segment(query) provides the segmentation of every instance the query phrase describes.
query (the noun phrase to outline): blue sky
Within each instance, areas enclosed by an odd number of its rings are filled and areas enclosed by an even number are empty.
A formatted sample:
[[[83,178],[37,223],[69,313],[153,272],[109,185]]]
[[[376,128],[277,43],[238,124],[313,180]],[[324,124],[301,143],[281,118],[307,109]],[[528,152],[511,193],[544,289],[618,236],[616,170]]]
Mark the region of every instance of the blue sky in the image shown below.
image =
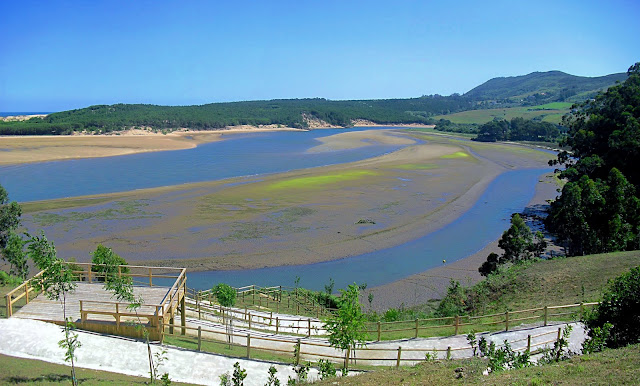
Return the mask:
[[[96,104],[145,103],[172,105],[260,99],[322,97],[332,99],[401,98],[432,94],[463,93],[493,77],[520,75],[535,71],[561,70],[575,75],[596,76],[625,71],[640,58],[640,1],[618,1],[455,1],[347,1],[301,1],[129,1],[59,1],[1,0],[0,9],[0,111],[58,111]]]

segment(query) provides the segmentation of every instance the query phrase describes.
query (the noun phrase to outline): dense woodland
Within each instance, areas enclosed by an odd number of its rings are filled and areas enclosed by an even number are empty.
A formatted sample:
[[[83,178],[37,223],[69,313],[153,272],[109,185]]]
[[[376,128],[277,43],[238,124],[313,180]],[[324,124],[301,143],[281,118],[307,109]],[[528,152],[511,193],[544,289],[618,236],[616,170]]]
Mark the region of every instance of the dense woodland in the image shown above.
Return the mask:
[[[565,124],[569,129],[567,137],[560,144],[572,148],[571,152],[561,152],[554,164],[565,166],[559,176],[567,180],[560,197],[553,203],[547,221],[548,228],[555,233],[564,244],[569,255],[580,255],[622,250],[640,249],[640,157],[640,63],[637,63],[628,70],[629,77],[624,83],[610,88],[592,100],[584,103],[570,115],[565,118]]]
[[[324,99],[303,99],[217,103],[198,106],[164,106],[132,104],[100,105],[79,109],[50,114],[44,118],[35,118],[20,122],[0,122],[0,135],[24,135],[69,134],[74,131],[88,131],[101,133],[120,130],[133,127],[150,127],[157,130],[188,128],[197,130],[214,129],[237,125],[280,125],[289,127],[306,128],[307,124],[304,114],[327,122],[332,125],[351,126],[351,121],[357,119],[366,119],[380,124],[395,123],[432,123],[431,116],[466,110],[470,108],[471,102],[466,98],[459,96],[425,96],[420,98],[406,99],[368,100],[350,101],[332,101]]]
[[[502,119],[492,121],[480,126],[477,130],[478,135],[474,140],[485,142],[508,141],[537,141],[550,142],[559,140],[561,133],[560,128],[556,125],[546,122],[534,121],[516,117],[509,121]]]

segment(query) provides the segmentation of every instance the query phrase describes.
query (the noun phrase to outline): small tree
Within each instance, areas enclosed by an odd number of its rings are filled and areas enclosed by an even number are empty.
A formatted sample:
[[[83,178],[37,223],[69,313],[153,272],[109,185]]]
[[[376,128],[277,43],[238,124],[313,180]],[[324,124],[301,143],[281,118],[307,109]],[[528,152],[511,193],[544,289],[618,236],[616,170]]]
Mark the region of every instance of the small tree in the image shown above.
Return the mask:
[[[537,231],[534,235],[519,214],[516,213],[512,215],[510,228],[503,233],[497,245],[505,251],[501,256],[493,252],[487,257],[487,261],[480,266],[479,271],[484,277],[497,270],[498,266],[507,263],[515,263],[528,260],[534,257],[540,257],[546,248],[547,244],[542,233]]]
[[[324,323],[324,327],[329,334],[329,342],[331,346],[339,349],[351,351],[364,342],[366,336],[365,331],[365,316],[361,308],[359,301],[359,288],[355,283],[348,286],[347,290],[340,290],[341,294],[338,300],[338,309],[336,313],[331,315]],[[345,368],[349,364],[345,362]]]
[[[212,288],[212,292],[213,292],[217,299],[219,304],[223,307],[227,308],[231,307],[235,305],[236,297],[236,290],[228,284],[220,283]],[[232,343],[232,335],[233,331],[231,318],[227,317],[226,313],[224,309],[222,309],[223,324],[226,326],[227,332],[227,337],[228,343]]]
[[[28,241],[23,240],[21,236],[12,231],[9,234],[5,247],[2,250],[2,254],[4,258],[10,265],[10,274],[19,277],[23,280],[26,280],[29,269],[27,259],[27,255],[24,248]]]
[[[585,318],[585,324],[589,330],[589,334],[592,339],[596,337],[598,330],[601,334],[603,329],[608,330],[604,338],[606,347],[615,348],[640,342],[640,265],[623,274],[610,282],[607,289],[603,295],[603,301],[592,310]]]
[[[92,272],[96,272],[100,275],[96,277],[101,281],[107,281],[107,277],[112,276],[118,276],[118,266],[127,265],[126,260],[115,253],[114,253],[112,249],[99,244],[96,249],[92,254]],[[121,267],[120,273],[130,273],[129,269],[125,267]]]
[[[28,254],[39,269],[43,271],[42,275],[35,280],[33,285],[39,287],[48,299],[62,301],[63,311],[63,317],[65,321],[64,334],[65,332],[65,338],[59,342],[59,346],[65,349],[65,361],[71,362],[72,374],[72,381],[73,385],[77,385],[77,380],[75,372],[75,350],[81,346],[77,334],[73,333],[75,327],[71,319],[66,317],[66,294],[76,288],[76,284],[73,281],[73,274],[69,268],[62,259],[57,258],[55,248],[52,242],[48,241],[42,232],[41,235],[30,237],[27,248]]]
[[[20,225],[20,217],[22,213],[22,209],[18,203],[14,201],[10,202],[7,191],[0,184],[0,250],[5,247],[10,234],[13,231]]]

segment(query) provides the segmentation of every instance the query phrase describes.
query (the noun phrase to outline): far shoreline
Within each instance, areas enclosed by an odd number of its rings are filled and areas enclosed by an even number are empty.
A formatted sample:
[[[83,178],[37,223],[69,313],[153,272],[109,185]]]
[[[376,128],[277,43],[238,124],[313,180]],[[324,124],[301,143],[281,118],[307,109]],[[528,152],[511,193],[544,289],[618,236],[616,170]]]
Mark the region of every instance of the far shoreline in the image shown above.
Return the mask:
[[[165,133],[144,129],[132,129],[104,134],[75,133],[71,135],[8,135],[0,136],[0,149],[4,150],[0,159],[0,166],[77,159],[100,158],[151,152],[181,150],[191,149],[203,144],[224,141],[224,134],[243,134],[290,131],[303,131],[332,129],[337,127],[315,127],[307,129],[303,129],[273,125],[252,126],[248,125],[239,125],[216,130],[202,130],[180,129]],[[394,124],[384,125],[362,122],[362,126],[340,127],[338,129],[387,127],[392,128],[433,128],[433,125],[406,124],[402,125]]]

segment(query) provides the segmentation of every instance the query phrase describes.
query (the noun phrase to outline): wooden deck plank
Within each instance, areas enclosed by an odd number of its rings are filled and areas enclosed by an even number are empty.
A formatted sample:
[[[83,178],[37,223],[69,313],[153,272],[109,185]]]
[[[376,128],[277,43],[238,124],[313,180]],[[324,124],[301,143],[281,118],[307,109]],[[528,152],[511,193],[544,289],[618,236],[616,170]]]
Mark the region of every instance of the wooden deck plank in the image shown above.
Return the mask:
[[[80,300],[87,301],[95,301],[116,302],[116,299],[112,297],[111,293],[106,291],[102,283],[90,283],[78,282],[75,291],[68,293],[66,297],[66,315],[76,322],[80,320]],[[34,299],[14,313],[14,317],[34,319],[57,322],[64,322],[62,302],[47,299],[43,294],[40,294]],[[152,314],[156,310],[149,305],[155,305],[160,304],[169,291],[169,287],[139,287],[137,286],[133,288],[135,297],[141,296],[144,300],[144,304],[138,312],[142,314]],[[106,304],[102,305],[96,303],[90,303],[90,309],[95,310],[101,310],[115,312],[115,306]],[[91,320],[101,320],[113,322],[114,318],[108,315],[103,316],[92,314]],[[122,312],[127,312],[125,308],[120,310]]]

